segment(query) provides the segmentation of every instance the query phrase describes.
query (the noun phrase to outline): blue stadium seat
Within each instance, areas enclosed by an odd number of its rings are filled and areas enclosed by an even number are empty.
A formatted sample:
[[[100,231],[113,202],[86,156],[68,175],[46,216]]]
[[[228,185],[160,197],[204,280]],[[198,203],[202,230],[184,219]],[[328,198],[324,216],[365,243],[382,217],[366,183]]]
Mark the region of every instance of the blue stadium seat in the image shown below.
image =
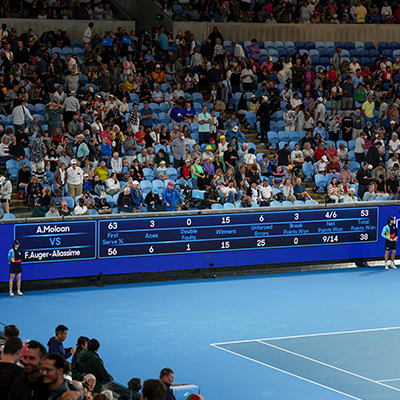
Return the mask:
[[[397,42],[392,41],[392,42],[389,43],[389,49],[394,50],[398,49],[400,48],[400,44]]]
[[[309,50],[314,49],[315,49],[315,43],[310,41],[306,41],[305,44],[305,49]]]
[[[345,49],[346,49],[350,51],[350,50],[355,49],[355,44],[353,42],[349,41],[347,41],[347,43],[346,41],[344,45]]]
[[[378,51],[381,52],[384,50],[388,49],[389,47],[389,46],[388,42],[382,41],[378,43]]]
[[[336,42],[335,43],[335,48],[338,49],[336,48],[341,48],[342,50],[345,49],[345,44],[343,42],[339,41],[338,41]]]
[[[297,41],[293,44],[295,44],[295,48],[296,50],[300,50],[305,48],[305,46],[304,42],[300,41]]]

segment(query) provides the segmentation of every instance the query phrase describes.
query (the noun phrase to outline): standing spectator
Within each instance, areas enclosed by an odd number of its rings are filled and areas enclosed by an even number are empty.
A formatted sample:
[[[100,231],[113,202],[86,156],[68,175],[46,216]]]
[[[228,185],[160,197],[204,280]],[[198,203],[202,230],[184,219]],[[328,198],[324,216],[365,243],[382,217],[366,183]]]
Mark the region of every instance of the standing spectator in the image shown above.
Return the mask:
[[[23,345],[21,340],[17,336],[13,336],[8,338],[5,343],[4,348],[4,357],[0,361],[0,376],[2,376],[0,383],[0,397],[3,399],[8,399],[8,395],[14,380],[23,373],[24,369],[17,365],[17,363],[20,359]]]
[[[83,175],[83,171],[79,166],[78,168],[76,159],[72,159],[71,161],[71,165],[72,166],[67,169],[67,180],[69,196],[73,198],[82,194]]]
[[[198,117],[199,129],[199,144],[207,143],[209,142],[210,134],[210,125],[212,122],[212,118],[208,111],[207,112],[208,109],[206,105],[202,107],[202,113],[200,113]]]
[[[29,111],[27,107],[27,103],[28,102],[24,101],[18,106],[14,107],[12,114],[14,130],[15,133],[19,130],[23,131],[25,128],[27,121],[28,120],[33,121],[33,118]]]
[[[31,156],[30,155],[31,167],[32,171],[35,172],[39,169],[38,168],[44,169],[44,157],[46,153],[46,148],[45,144],[40,140],[42,136],[40,132],[38,132],[35,139],[29,144],[29,152]]]
[[[58,325],[55,330],[55,337],[51,337],[47,343],[49,351],[49,353],[56,353],[62,355],[64,359],[68,359],[71,355],[75,353],[76,349],[71,347],[72,348],[64,348],[63,343],[66,340],[68,332],[68,328],[63,325]]]
[[[183,133],[181,131],[178,138],[174,139],[170,144],[170,148],[172,153],[174,157],[174,167],[177,168],[184,165],[186,156],[186,140]]]
[[[11,200],[12,190],[12,185],[10,180],[3,176],[4,177],[0,177],[1,201],[2,208],[4,213],[9,213],[9,204]]]
[[[92,30],[94,26],[94,24],[95,23],[91,22],[87,25],[89,26],[86,28],[82,38],[82,42],[85,44],[90,44],[93,38],[93,35]]]

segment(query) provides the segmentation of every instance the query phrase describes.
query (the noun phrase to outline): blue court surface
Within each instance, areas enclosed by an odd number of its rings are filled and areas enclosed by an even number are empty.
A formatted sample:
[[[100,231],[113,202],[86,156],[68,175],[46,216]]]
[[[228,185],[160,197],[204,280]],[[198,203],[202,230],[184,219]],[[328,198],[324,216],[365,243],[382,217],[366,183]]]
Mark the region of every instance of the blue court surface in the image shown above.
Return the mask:
[[[200,385],[202,394],[206,400],[238,400],[263,399],[286,400],[338,400],[342,399],[387,400],[400,398],[400,270],[384,270],[380,268],[356,269],[240,277],[111,286],[102,288],[66,289],[26,292],[23,297],[8,298],[6,294],[0,295],[0,321],[7,324],[14,323],[20,328],[22,338],[36,339],[46,344],[58,324],[65,324],[70,329],[64,346],[73,346],[80,335],[98,338],[101,344],[99,352],[107,368],[117,381],[125,384],[131,377],[156,378],[161,369],[168,366],[174,370],[176,383],[194,383]]]

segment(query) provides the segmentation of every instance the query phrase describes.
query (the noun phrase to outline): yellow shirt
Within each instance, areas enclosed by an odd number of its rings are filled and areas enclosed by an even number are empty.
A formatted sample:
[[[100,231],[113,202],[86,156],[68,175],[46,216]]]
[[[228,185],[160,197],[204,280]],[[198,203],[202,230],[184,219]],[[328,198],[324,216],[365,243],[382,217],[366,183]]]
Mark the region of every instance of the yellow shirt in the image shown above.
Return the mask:
[[[109,177],[109,171],[106,167],[104,168],[97,167],[94,172],[95,174],[99,176],[100,180],[103,181],[107,180]]]
[[[368,118],[374,118],[374,115],[375,103],[373,102],[370,103],[368,100],[364,102],[362,108],[365,112],[365,116]]]
[[[365,18],[367,14],[367,12],[366,8],[362,5],[358,6],[355,13],[356,15],[356,23],[365,23]]]

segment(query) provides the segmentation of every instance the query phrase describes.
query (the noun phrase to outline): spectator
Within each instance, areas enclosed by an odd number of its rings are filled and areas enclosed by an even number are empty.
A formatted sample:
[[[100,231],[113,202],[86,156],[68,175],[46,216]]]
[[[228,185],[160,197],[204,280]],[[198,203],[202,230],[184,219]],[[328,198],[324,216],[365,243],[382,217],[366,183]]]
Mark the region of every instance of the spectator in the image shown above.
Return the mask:
[[[103,383],[112,381],[114,380],[113,376],[109,374],[105,368],[102,360],[98,354],[100,343],[95,339],[90,339],[88,343],[88,348],[80,353],[72,371],[74,379],[82,380],[84,374],[93,374],[96,379],[96,384],[94,388],[94,393],[101,393],[103,390]]]
[[[23,345],[21,340],[16,336],[7,339],[4,346],[4,355],[0,362],[0,374],[3,378],[0,384],[0,397],[7,400],[13,381],[23,373],[24,369],[17,365],[17,363],[20,359]]]

